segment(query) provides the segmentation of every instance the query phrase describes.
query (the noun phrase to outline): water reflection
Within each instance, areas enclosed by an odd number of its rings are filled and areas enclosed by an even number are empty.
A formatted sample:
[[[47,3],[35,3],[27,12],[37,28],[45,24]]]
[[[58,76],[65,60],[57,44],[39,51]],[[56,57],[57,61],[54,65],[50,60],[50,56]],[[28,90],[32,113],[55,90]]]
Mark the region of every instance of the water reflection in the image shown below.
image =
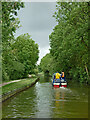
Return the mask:
[[[34,113],[36,114],[35,117],[38,118],[51,118],[51,111],[50,113],[51,109],[52,97],[52,91],[51,87],[52,87],[50,83],[41,83],[43,84],[38,83],[38,85],[37,83],[35,87],[37,94],[36,100],[37,102],[37,106],[38,112]]]
[[[12,98],[11,98],[5,102],[3,104],[3,109],[2,107],[3,111],[3,115],[2,113],[3,117],[8,118],[24,117],[28,117],[27,116],[31,117],[35,112],[36,111],[38,110],[35,108],[36,104],[35,97],[36,99],[36,94],[33,88],[30,88],[29,92],[28,90],[24,91]]]
[[[83,87],[78,86],[76,87],[72,86],[68,86],[68,88],[53,88],[51,82],[49,82],[51,78],[43,77],[41,75],[40,81],[35,84],[37,85],[35,85],[29,89],[26,90],[15,96],[3,103],[3,109],[2,107],[3,113],[3,118],[18,118],[16,117],[25,118],[87,118],[88,116],[88,90],[85,86]]]
[[[49,82],[50,81],[50,77],[48,75],[44,75],[44,82]]]
[[[64,117],[65,113],[63,112],[65,112],[64,107],[64,103],[66,100],[65,99],[65,95],[67,91],[66,88],[54,88],[54,100],[53,107],[54,105],[53,112],[54,114],[53,119],[54,117],[57,118],[55,117],[60,118]]]

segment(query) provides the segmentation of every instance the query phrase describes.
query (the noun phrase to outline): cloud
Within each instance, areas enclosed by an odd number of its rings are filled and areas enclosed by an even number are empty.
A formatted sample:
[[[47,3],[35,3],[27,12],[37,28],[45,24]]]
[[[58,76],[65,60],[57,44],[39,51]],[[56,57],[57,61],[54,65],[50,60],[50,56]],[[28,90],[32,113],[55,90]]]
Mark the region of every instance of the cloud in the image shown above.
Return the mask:
[[[19,11],[18,12],[18,17],[20,20],[20,24],[23,26],[19,28],[16,32],[15,37],[19,36],[20,35],[25,33],[29,33],[32,37],[32,38],[39,46],[40,51],[39,58],[40,56],[39,62],[40,60],[43,56],[44,55],[49,52],[49,36],[53,30],[54,26],[56,26],[57,23],[56,22],[55,18],[52,17],[53,13],[54,14],[56,7],[55,8],[56,4],[55,2],[26,2],[25,4],[25,8],[23,8]]]

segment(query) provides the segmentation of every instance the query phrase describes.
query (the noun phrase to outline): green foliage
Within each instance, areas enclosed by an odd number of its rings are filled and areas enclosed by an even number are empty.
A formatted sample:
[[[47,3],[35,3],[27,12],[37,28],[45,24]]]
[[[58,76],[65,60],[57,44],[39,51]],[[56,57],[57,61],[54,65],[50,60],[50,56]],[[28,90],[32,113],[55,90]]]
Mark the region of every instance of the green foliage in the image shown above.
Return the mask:
[[[16,30],[19,26],[20,21],[19,21],[17,17],[16,19],[17,14],[17,10],[19,10],[19,9],[24,7],[24,3],[20,2],[2,2],[2,51],[3,49],[2,58],[2,78],[3,80],[14,79],[18,78],[18,74],[17,76],[16,72],[18,73],[22,71],[20,69],[16,70],[16,68],[13,68],[17,66],[15,66],[14,66],[14,62],[16,65],[19,64],[20,66],[21,62],[20,64],[16,59],[16,55],[14,56],[13,57],[11,43],[14,39],[14,34]],[[23,66],[22,64],[21,66]],[[22,70],[23,72],[23,69]]]
[[[36,42],[34,41],[33,41],[29,34],[23,34],[25,35],[20,35],[15,41],[12,45],[13,56],[14,55],[18,55],[16,57],[19,62],[23,64],[25,69],[24,74],[26,76],[28,75],[26,74],[31,74],[32,73],[38,59],[39,50],[38,49],[38,45],[34,43]]]
[[[5,81],[9,80],[9,77],[6,72],[5,69],[2,69],[2,80],[7,80]]]
[[[34,74],[37,75],[38,75],[39,72],[37,68],[34,69]]]
[[[20,23],[18,19],[14,17],[17,16],[17,10],[21,10],[19,9],[24,7],[24,3],[22,2],[2,2],[2,42],[6,44],[6,42],[9,43],[10,41],[10,39],[11,41],[14,36],[14,34],[17,28],[18,28],[18,24]]]
[[[52,75],[55,70],[55,60],[54,62],[53,58],[50,53],[48,54],[46,54],[41,60],[39,68],[40,69],[45,73],[47,71],[49,71],[49,74]]]
[[[42,71],[40,65],[38,65],[37,68],[39,73],[43,72]]]
[[[22,76],[24,71],[24,65],[21,63],[17,61],[17,56],[13,54],[13,52],[12,47],[8,47],[8,51],[4,52],[3,57],[3,59],[2,64],[4,73],[2,71],[3,77],[2,75],[3,80],[7,80],[5,76],[6,75],[8,75],[10,79],[13,79],[11,80],[16,79],[24,77]],[[5,72],[7,74],[4,74]]]
[[[27,74],[31,74],[33,70],[36,65],[36,63],[38,59],[38,53],[39,53],[38,49],[38,45],[30,38],[30,35],[26,34],[20,36],[16,39],[14,38],[14,34],[16,30],[16,29],[20,27],[20,22],[18,18],[17,17],[18,10],[19,10],[24,7],[24,3],[22,2],[2,2],[2,47],[3,51],[2,56],[2,77],[4,81],[12,79],[12,80],[27,77]]]
[[[56,61],[55,64],[57,66],[56,70],[62,71],[63,70],[65,71],[66,77],[70,79],[71,78],[76,80],[82,82],[88,81],[89,75],[88,73],[89,69],[87,65],[88,65],[88,3],[84,2],[79,3],[77,2],[57,2],[56,9],[56,11],[54,15],[55,18],[58,23],[53,30],[53,31],[49,37],[50,41],[50,48],[51,46],[50,52],[53,57],[54,60]]]

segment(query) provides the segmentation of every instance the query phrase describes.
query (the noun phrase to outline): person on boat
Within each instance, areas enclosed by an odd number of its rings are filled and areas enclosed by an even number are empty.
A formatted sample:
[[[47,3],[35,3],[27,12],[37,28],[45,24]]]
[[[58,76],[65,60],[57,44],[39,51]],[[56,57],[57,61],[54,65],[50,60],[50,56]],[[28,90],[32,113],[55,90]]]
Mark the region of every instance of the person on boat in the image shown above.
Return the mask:
[[[55,72],[57,73],[54,73],[54,78],[53,83],[56,82],[56,83],[60,82],[61,78],[61,74],[59,72]]]
[[[60,79],[61,76],[60,73],[57,72],[55,77],[56,79]]]
[[[61,76],[64,81],[65,81],[65,76],[63,71]]]

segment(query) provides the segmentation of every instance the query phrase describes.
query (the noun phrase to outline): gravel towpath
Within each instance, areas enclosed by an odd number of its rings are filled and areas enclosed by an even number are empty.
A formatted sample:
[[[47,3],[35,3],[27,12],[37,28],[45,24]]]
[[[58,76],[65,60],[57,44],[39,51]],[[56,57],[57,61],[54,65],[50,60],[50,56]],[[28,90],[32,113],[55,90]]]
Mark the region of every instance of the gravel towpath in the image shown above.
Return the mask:
[[[18,82],[22,80],[14,80],[12,81],[0,84],[0,88],[1,87],[14,82]]]

